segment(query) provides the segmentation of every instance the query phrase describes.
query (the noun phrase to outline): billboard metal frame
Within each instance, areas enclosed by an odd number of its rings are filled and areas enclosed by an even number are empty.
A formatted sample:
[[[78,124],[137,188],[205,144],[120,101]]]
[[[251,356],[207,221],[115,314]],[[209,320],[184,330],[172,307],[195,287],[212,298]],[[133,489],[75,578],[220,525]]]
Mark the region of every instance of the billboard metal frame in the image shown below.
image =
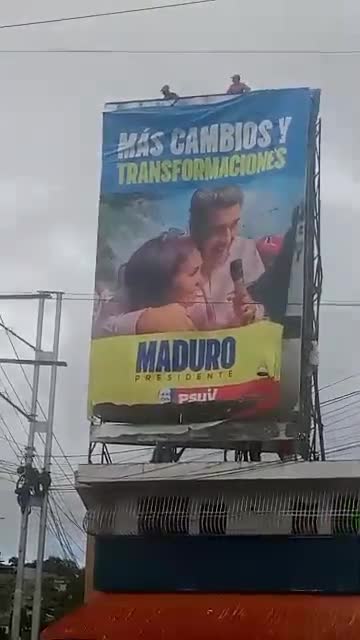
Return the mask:
[[[300,389],[300,417],[303,427],[303,433],[308,434],[302,454],[305,459],[314,460],[325,460],[325,451],[319,392],[317,355],[319,337],[320,315],[320,309],[323,275],[321,255],[320,233],[321,205],[321,118],[316,123],[313,136],[309,141],[309,167],[306,206],[305,238],[304,275],[303,320],[302,339],[302,359]]]
[[[299,419],[299,439],[296,453],[306,460],[325,460],[325,449],[319,392],[318,371],[316,356],[319,335],[320,305],[323,276],[320,240],[321,196],[320,192],[321,184],[321,119],[317,119],[309,142],[309,157],[305,209],[305,243],[304,266],[304,282],[301,367],[300,386]],[[194,443],[181,447],[162,443],[153,449],[152,462],[177,462],[186,448],[205,448]],[[88,457],[88,463],[94,462],[93,455],[100,455],[101,464],[112,464],[111,450],[108,441],[103,442],[98,438],[89,442]],[[239,450],[237,446],[234,451],[235,459],[239,459]],[[224,460],[227,460],[227,451],[224,449]],[[134,442],[133,447],[139,446]],[[123,444],[114,442],[115,445]]]
[[[317,345],[319,340],[320,318],[320,307],[323,277],[323,273],[321,255],[321,119],[317,121],[316,131],[314,185],[314,198],[313,235],[314,247],[313,286],[313,301],[312,308],[313,312],[312,325],[313,341]],[[309,457],[313,460],[321,459],[321,461],[325,461],[325,451],[324,432],[321,413],[321,409],[319,391],[318,367],[314,366],[312,370],[312,388],[310,397],[311,405],[311,420],[310,445]]]

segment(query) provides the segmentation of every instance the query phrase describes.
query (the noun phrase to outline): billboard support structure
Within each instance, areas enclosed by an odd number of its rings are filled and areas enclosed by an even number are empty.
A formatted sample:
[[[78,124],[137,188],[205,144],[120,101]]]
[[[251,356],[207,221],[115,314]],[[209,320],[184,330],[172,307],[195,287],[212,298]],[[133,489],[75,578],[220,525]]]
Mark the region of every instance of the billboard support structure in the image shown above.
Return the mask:
[[[314,211],[313,222],[314,232],[313,236],[314,240],[314,262],[313,285],[313,316],[312,320],[313,330],[313,340],[317,345],[319,338],[320,314],[320,306],[323,277],[321,254],[321,119],[317,121],[316,134],[315,159],[314,184]],[[324,432],[321,414],[321,409],[319,392],[318,369],[317,365],[313,367],[312,376],[311,411],[311,416],[312,422],[310,442],[310,459],[325,461],[326,457],[325,451]]]
[[[101,461],[101,465],[106,463],[111,464],[112,462],[111,456],[108,448],[105,443],[91,442],[90,441],[88,449],[88,463],[92,465],[93,459],[93,455],[100,455]],[[100,452],[95,453],[95,449],[97,448],[97,444],[100,444]]]
[[[325,450],[319,393],[317,352],[319,336],[320,306],[323,276],[321,256],[320,232],[321,199],[320,190],[321,130],[321,120],[318,119],[314,133],[314,139],[309,141],[310,151],[308,183],[306,208],[307,213],[305,239],[304,288],[304,305],[302,348],[301,384],[300,401],[300,418],[305,428],[304,432],[308,433],[308,439],[303,452],[303,458],[311,460],[325,460]]]

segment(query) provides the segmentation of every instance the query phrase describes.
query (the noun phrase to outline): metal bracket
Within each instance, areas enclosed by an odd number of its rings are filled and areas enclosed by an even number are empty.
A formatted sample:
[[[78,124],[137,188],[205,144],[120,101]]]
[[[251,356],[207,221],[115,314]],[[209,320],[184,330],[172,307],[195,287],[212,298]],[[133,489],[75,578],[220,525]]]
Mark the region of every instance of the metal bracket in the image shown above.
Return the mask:
[[[33,422],[34,428],[35,433],[39,433],[37,434],[43,433],[47,433],[48,427],[48,421],[46,420],[42,421],[35,421]]]
[[[32,508],[41,508],[43,499],[39,496],[30,496],[29,501],[29,506]]]
[[[53,351],[37,350],[35,352],[35,359],[39,360],[40,362],[44,360],[49,361],[54,360],[54,355]]]

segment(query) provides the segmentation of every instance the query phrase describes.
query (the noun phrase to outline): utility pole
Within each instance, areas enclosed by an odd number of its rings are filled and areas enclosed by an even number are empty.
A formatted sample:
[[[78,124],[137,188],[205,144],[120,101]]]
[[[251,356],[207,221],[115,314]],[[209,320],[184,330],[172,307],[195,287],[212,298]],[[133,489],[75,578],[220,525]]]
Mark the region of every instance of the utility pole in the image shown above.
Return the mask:
[[[62,302],[62,294],[56,294],[56,305],[53,350],[54,363],[51,368],[48,414],[46,429],[46,435],[43,465],[43,470],[50,475],[51,463],[55,400],[57,369],[56,363],[58,359]],[[37,557],[35,581],[35,586],[33,600],[31,640],[38,640],[39,636],[41,615],[42,589],[42,575],[44,554],[46,537],[46,529],[48,504],[49,494],[46,490],[41,501],[40,519]]]
[[[20,634],[24,573],[26,558],[26,553],[28,526],[28,522],[31,508],[29,503],[23,511],[21,516],[20,533],[18,553],[18,560],[14,598],[12,624],[12,640],[19,640]],[[37,408],[40,371],[40,363],[34,364],[33,376],[31,406],[31,420],[29,426],[28,441],[25,453],[25,464],[32,465],[34,451],[35,429],[36,424],[35,419]],[[38,358],[41,350],[43,325],[44,318],[45,300],[42,296],[39,300],[37,326],[35,352],[35,358]]]
[[[36,434],[45,433],[45,446],[42,476],[50,478],[50,468],[54,415],[57,367],[66,366],[66,362],[58,361],[60,330],[60,324],[63,294],[59,292],[40,292],[36,294],[0,295],[0,299],[12,300],[39,299],[36,336],[36,342],[34,346],[1,323],[2,327],[29,347],[33,349],[35,353],[34,359],[11,358],[0,358],[0,364],[22,364],[33,366],[32,392],[30,413],[28,414],[9,399],[5,394],[1,394],[1,398],[10,404],[29,420],[29,431],[27,444],[24,457],[24,477],[26,483],[26,474],[36,474],[37,479],[42,475],[33,466],[35,451],[34,447]],[[42,562],[44,552],[49,484],[44,483],[41,495],[34,495],[33,487],[27,487],[26,500],[21,505],[21,519],[18,554],[18,560],[14,598],[11,634],[11,640],[19,640],[20,636],[22,603],[23,599],[23,588],[29,517],[32,508],[41,508],[38,549],[38,567],[36,575],[33,609],[33,637],[38,640],[38,628],[40,623]],[[53,348],[51,352],[43,351],[42,346],[42,338],[44,321],[45,305],[46,300],[53,300],[54,294],[56,299],[56,310],[55,314]],[[40,375],[41,367],[51,367],[48,412],[47,418],[39,420],[37,415]]]

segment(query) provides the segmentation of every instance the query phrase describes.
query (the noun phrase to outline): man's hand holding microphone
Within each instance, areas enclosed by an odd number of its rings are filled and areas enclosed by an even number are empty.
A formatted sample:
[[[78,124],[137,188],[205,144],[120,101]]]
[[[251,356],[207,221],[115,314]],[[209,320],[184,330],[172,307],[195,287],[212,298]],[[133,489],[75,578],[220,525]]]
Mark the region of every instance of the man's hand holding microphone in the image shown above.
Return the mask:
[[[244,281],[243,267],[241,259],[235,259],[230,264],[230,272],[234,285],[233,306],[236,319],[234,324],[237,326],[245,326],[253,323],[256,318],[256,304],[247,291]]]

